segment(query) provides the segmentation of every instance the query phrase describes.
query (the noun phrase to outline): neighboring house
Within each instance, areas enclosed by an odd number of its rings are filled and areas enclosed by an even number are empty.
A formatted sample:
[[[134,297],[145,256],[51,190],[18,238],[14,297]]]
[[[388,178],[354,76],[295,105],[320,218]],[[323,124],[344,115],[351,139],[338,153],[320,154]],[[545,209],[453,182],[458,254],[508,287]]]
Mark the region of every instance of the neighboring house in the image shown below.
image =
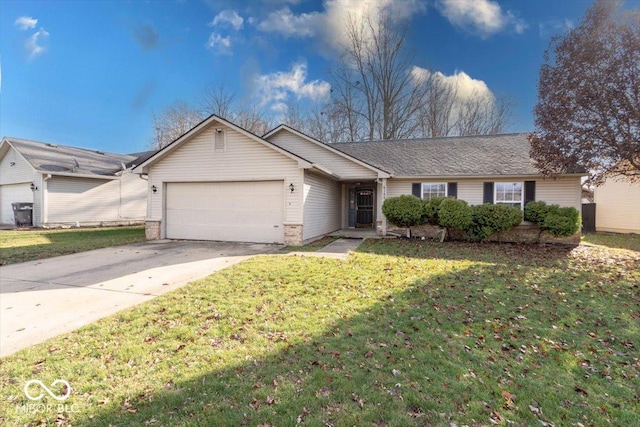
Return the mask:
[[[33,203],[33,226],[52,227],[74,225],[84,226],[130,224],[144,221],[146,214],[147,183],[137,174],[130,173],[133,167],[154,152],[123,155],[7,137],[0,142],[0,224],[14,224],[13,202]]]
[[[529,157],[529,145],[526,134],[333,144],[324,144],[283,124],[260,138],[215,115],[209,117],[184,135],[139,165],[134,171],[148,176],[150,191],[146,236],[151,239],[163,238],[300,244],[334,231],[346,228],[371,228],[386,235],[387,223],[380,209],[385,198],[405,194],[414,194],[422,198],[440,195],[458,197],[472,204],[491,203],[507,203],[522,207],[527,200],[540,200],[581,209],[581,171],[554,179],[545,180],[534,167]]]
[[[602,185],[594,189],[594,200],[596,204],[596,231],[601,231],[621,233],[636,233],[640,234],[640,182],[632,183],[610,179]]]

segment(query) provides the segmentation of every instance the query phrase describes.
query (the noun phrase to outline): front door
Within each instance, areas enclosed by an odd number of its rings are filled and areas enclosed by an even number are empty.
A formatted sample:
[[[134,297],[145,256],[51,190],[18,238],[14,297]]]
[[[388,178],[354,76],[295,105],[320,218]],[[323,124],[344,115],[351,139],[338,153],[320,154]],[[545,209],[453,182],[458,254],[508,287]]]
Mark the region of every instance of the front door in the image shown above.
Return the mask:
[[[356,208],[356,228],[372,228],[374,221],[373,215],[374,211],[374,191],[370,188],[355,188]]]

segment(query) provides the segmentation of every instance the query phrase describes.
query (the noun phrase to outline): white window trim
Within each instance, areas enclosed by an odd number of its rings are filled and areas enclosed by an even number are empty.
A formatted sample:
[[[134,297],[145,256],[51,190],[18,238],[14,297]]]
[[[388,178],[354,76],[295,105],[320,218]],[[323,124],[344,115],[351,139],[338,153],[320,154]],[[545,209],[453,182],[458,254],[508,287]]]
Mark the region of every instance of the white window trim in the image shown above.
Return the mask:
[[[421,199],[424,200],[424,186],[425,184],[430,185],[444,185],[445,192],[444,197],[448,197],[448,183],[446,182],[422,182],[421,185]],[[437,196],[440,197],[442,196]]]
[[[498,182],[494,182],[494,192],[493,196],[494,204],[507,204],[512,205],[519,202],[515,201],[497,201],[497,192],[498,184],[512,184],[516,183],[521,185],[521,195],[520,206],[521,210],[524,210],[524,205],[525,193],[524,195],[525,190],[523,181],[502,181]]]

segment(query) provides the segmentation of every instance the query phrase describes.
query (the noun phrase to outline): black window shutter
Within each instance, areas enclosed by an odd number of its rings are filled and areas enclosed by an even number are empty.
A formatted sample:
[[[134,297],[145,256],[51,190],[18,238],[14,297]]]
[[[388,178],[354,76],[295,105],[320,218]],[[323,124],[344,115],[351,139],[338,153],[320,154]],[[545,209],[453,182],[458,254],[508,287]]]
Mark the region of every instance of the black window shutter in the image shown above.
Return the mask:
[[[484,182],[484,186],[483,203],[487,203],[492,204],[494,203],[494,183],[492,182]]]
[[[535,201],[535,188],[536,182],[534,181],[525,181],[524,184],[524,205],[526,206],[527,203],[531,201]]]
[[[451,182],[447,183],[447,196],[450,197],[457,198],[457,182]]]
[[[422,198],[422,194],[421,187],[422,187],[421,183],[412,183],[412,194],[417,197],[420,198]]]

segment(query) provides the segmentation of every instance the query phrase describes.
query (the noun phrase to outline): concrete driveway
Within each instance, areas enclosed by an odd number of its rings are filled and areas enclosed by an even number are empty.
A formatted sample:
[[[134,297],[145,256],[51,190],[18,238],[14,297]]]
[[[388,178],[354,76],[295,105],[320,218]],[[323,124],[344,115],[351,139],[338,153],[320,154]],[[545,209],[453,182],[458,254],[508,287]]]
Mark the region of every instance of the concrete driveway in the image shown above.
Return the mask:
[[[68,332],[124,309],[146,301],[257,254],[274,252],[281,247],[273,245],[212,242],[155,241],[124,246],[101,249],[70,255],[0,267],[0,356],[5,356],[63,333]]]

